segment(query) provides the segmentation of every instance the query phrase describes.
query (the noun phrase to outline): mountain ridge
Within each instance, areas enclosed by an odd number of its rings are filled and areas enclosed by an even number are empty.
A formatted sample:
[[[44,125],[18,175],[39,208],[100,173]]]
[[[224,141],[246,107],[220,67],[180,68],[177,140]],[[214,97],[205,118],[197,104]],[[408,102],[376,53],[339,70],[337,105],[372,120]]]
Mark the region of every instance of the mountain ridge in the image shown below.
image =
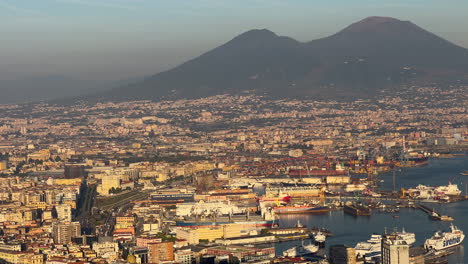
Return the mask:
[[[120,100],[149,99],[153,100],[202,97],[225,93],[236,94],[247,91],[278,96],[326,96],[331,97],[357,95],[373,95],[380,89],[401,87],[407,85],[421,85],[450,82],[452,78],[462,76],[464,80],[468,72],[468,50],[452,43],[410,22],[387,17],[374,17],[363,19],[327,37],[306,42],[300,42],[291,38],[278,35],[267,29],[257,29],[246,31],[220,46],[213,49],[170,70],[156,74],[139,83],[114,89],[105,94],[97,95],[98,100]]]

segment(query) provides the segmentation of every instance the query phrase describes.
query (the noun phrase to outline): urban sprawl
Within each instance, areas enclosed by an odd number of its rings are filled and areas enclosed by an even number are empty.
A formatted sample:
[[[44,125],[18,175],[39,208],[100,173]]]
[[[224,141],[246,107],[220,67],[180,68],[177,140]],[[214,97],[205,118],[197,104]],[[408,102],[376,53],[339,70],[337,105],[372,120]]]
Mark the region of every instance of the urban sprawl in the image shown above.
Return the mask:
[[[413,207],[424,211],[436,221],[453,221],[452,217],[438,213],[423,205],[419,201],[446,202],[461,202],[466,198],[455,183],[437,187],[426,183],[406,189],[379,187],[379,174],[403,167],[424,166],[430,159],[449,158],[468,149],[467,87],[412,87],[399,92],[389,91],[381,93],[378,98],[346,101],[281,99],[273,99],[247,93],[239,96],[223,95],[200,99],[152,102],[140,101],[88,104],[83,103],[65,107],[48,103],[0,105],[0,262],[16,264],[202,263],[391,263],[396,258],[403,263],[423,263],[437,257],[445,249],[463,242],[464,234],[457,227],[428,239],[423,246],[414,246],[414,235],[408,230],[379,235],[369,234],[370,240],[356,245],[328,245],[326,240],[334,231],[298,223],[293,227],[279,226],[279,216],[296,213],[321,214],[338,209],[361,218],[379,211],[391,211],[397,218],[400,207]],[[304,240],[310,238],[310,242],[278,252],[274,244],[284,241]]]

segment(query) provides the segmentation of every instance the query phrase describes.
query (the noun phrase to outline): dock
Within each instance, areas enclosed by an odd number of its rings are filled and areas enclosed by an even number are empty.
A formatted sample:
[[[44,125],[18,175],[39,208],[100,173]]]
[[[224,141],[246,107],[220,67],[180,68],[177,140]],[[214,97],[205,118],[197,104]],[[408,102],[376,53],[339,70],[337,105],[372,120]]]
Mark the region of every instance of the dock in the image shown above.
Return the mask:
[[[417,204],[416,207],[417,208],[428,214],[429,217],[434,220],[439,221],[453,221],[454,219],[452,217],[444,215],[442,215],[439,213],[434,209],[432,209],[426,206],[421,204]]]

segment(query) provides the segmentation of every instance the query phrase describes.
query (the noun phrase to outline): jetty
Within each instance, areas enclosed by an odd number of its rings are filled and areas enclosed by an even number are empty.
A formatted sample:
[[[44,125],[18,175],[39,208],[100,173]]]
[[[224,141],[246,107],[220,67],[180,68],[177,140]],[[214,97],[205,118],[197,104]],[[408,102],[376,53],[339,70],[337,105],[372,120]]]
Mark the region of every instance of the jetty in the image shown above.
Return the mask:
[[[426,206],[421,204],[417,204],[416,207],[417,208],[428,214],[429,217],[434,220],[439,221],[453,221],[454,219],[455,218],[446,215],[442,215],[439,213],[434,209],[432,209]]]

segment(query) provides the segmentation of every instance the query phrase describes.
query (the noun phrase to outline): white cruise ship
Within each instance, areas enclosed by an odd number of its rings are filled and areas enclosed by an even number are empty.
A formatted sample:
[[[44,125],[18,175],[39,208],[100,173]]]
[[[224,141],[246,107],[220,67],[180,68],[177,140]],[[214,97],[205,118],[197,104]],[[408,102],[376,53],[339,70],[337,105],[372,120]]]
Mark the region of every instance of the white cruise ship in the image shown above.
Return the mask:
[[[443,186],[433,187],[419,184],[416,188],[410,189],[409,188],[408,193],[415,198],[419,199],[428,200],[434,200],[436,201],[442,199],[449,199],[449,196],[457,196],[461,194],[461,190],[459,189],[457,184],[448,183],[450,184]]]
[[[431,238],[427,239],[424,245],[427,251],[428,250],[433,250],[438,251],[446,249],[452,247],[456,246],[462,243],[465,237],[465,236],[462,230],[460,230],[452,224],[450,227],[452,231],[448,232],[441,232],[439,231],[434,234]]]
[[[369,254],[382,251],[381,250],[381,244],[382,236],[377,234],[373,234],[370,239],[364,242],[358,242],[355,248],[357,257],[358,256],[363,257],[367,254]]]
[[[299,257],[314,254],[318,252],[319,248],[319,246],[311,244],[307,245],[302,245],[296,246],[288,249],[283,252],[283,256],[286,257]]]
[[[367,255],[373,254],[382,252],[381,251],[381,246],[382,236],[377,234],[373,234],[370,239],[364,242],[360,242],[356,245],[355,249],[358,256],[363,257]],[[414,233],[406,232],[404,228],[401,232],[396,232],[398,231],[393,232],[393,234],[398,235],[402,240],[406,242],[406,244],[411,245],[415,243],[416,242],[416,238]]]
[[[444,186],[440,186],[435,188],[435,192],[438,193],[442,193],[446,195],[452,195],[457,196],[461,194],[461,190],[459,189],[457,184],[455,184],[449,183],[448,185]]]
[[[403,228],[401,232],[394,232],[398,235],[409,245],[416,243],[416,237],[414,233],[406,232],[404,228]]]

